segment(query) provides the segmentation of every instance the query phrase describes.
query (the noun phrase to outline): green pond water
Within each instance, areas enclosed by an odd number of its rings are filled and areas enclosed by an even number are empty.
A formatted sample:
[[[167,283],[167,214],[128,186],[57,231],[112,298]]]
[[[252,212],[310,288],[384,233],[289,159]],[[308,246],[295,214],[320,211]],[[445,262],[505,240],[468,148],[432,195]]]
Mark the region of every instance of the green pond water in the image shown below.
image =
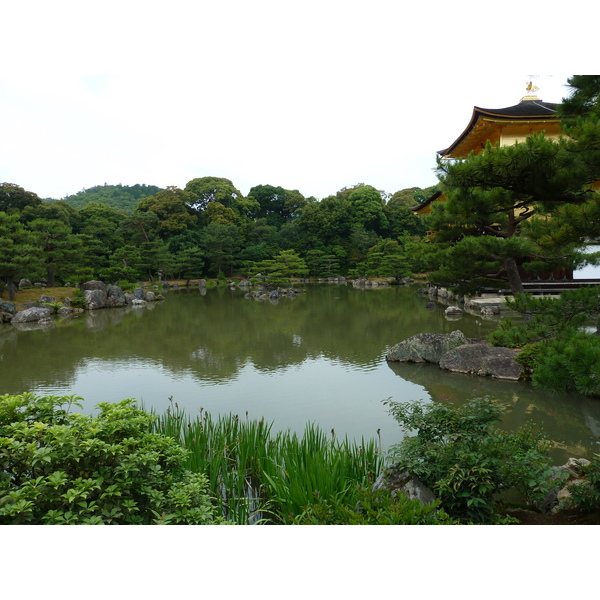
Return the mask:
[[[461,403],[470,398],[490,394],[509,406],[503,424],[511,430],[528,420],[537,423],[556,444],[552,454],[558,464],[571,455],[589,457],[597,451],[600,432],[600,401],[575,395],[556,395],[537,390],[525,382],[506,382],[443,372],[436,365],[388,364],[384,358],[388,349],[399,341],[421,332],[448,333],[458,328],[469,337],[483,337],[497,326],[499,320],[466,314],[454,321],[444,316],[444,306],[426,309],[428,298],[418,295],[414,287],[359,290],[346,285],[305,285],[306,293],[274,302],[245,299],[243,291],[220,288],[202,292],[196,288],[167,291],[165,301],[136,308],[97,310],[66,319],[56,319],[51,326],[0,324],[0,394],[29,391],[43,395],[76,395],[84,398],[84,412],[92,413],[99,402],[112,402],[135,397],[146,408],[162,412],[173,402],[193,417],[201,408],[215,415],[232,413],[273,422],[273,431],[290,429],[302,433],[307,422],[313,422],[329,433],[353,439],[379,437],[384,450],[402,439],[403,432],[387,411],[384,400],[416,400]]]

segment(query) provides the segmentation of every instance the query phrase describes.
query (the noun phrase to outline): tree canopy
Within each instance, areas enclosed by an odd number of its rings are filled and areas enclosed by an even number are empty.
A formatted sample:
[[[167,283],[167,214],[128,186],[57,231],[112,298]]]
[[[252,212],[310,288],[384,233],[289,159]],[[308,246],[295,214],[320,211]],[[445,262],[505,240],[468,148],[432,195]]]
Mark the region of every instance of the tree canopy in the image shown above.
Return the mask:
[[[247,274],[250,265],[259,265],[275,279],[282,280],[291,276],[346,276],[368,260],[368,271],[374,276],[389,276],[406,271],[398,265],[407,236],[416,240],[424,234],[423,224],[404,206],[387,203],[391,195],[364,184],[344,188],[320,201],[277,185],[263,184],[252,187],[246,197],[227,178],[207,176],[190,180],[183,189],[176,187],[101,185],[80,192],[63,200],[41,200],[37,195],[14,184],[4,184],[0,190],[0,201],[5,248],[10,248],[10,256],[0,260],[0,276],[13,292],[20,277],[44,279],[47,284],[75,283],[91,278],[130,282],[161,277],[211,277]],[[369,250],[375,247],[389,249],[384,252]],[[419,188],[411,188],[410,195],[416,194]],[[391,244],[376,245],[386,240]]]
[[[84,189],[72,195],[68,195],[64,198],[64,202],[76,209],[80,209],[90,202],[102,203],[117,209],[128,211],[134,211],[139,201],[144,198],[149,196],[156,195],[162,188],[153,185],[137,184],[130,186],[120,184],[112,185],[106,184]]]

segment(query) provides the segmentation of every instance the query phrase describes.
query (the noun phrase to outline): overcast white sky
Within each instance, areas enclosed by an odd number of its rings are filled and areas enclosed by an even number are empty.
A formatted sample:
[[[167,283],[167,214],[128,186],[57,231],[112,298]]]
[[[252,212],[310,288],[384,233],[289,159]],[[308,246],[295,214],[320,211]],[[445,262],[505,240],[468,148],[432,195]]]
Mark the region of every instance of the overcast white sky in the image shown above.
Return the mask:
[[[566,61],[552,34],[532,34],[526,21],[496,24],[481,12],[480,3],[468,2],[403,8],[407,3],[376,0],[366,2],[322,0],[305,2],[230,0],[203,2],[121,2],[26,2],[3,8],[2,56],[10,57],[0,75],[0,181],[15,183],[43,197],[61,198],[98,184],[146,184],[183,187],[190,179],[209,175],[228,178],[245,195],[253,185],[272,184],[321,198],[360,181],[391,193],[407,187],[434,185],[435,152],[448,146],[466,127],[474,106],[496,108],[516,104],[524,94],[529,73],[555,73],[535,78],[541,100],[559,102],[566,94],[566,78],[586,63]],[[504,30],[501,42],[495,41],[494,27]]]

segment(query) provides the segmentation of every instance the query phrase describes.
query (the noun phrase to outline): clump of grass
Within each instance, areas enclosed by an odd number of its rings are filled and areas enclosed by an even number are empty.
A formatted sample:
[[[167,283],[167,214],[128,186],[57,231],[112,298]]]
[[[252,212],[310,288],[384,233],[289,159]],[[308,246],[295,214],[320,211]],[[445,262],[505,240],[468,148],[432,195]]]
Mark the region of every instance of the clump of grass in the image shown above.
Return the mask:
[[[330,438],[314,424],[308,424],[301,438],[294,433],[286,432],[279,435],[276,444],[277,454],[263,465],[262,481],[263,492],[276,506],[276,511],[281,522],[289,523],[309,505],[319,498],[336,495],[341,499],[346,499],[357,491],[359,486],[370,485],[379,474],[384,463],[377,443],[374,439],[368,442],[363,439],[359,445],[345,439],[339,443],[334,437]]]
[[[345,439],[341,442],[327,436],[314,424],[309,424],[301,438],[290,432],[271,433],[272,425],[262,420],[241,419],[236,415],[221,416],[216,419],[202,409],[196,419],[189,419],[176,404],[153,422],[154,430],[179,440],[189,451],[186,467],[193,472],[206,474],[210,483],[211,494],[216,497],[224,516],[239,524],[258,522],[289,523],[317,498],[333,495],[350,496],[361,486],[370,485],[383,468],[383,458],[376,440],[356,444]]]

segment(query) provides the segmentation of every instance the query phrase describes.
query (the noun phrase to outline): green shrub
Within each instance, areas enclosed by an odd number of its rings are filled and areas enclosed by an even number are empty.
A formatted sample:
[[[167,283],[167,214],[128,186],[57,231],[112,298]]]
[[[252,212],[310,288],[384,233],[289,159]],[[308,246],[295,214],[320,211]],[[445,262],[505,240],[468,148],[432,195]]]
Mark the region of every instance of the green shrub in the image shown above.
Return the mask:
[[[150,431],[153,416],[135,407],[133,400],[126,400],[113,404],[100,404],[98,417],[68,412],[69,408],[79,400],[72,397],[38,397],[30,394],[0,396],[0,524],[205,524],[219,522],[208,494],[206,477],[201,474],[193,474],[182,467],[187,453],[174,439]]]
[[[138,287],[138,283],[130,282],[129,282],[125,280],[120,280],[117,284],[123,292],[128,292],[132,293],[135,288]]]
[[[487,337],[493,345],[524,348],[517,359],[532,373],[532,383],[539,387],[560,391],[572,391],[585,395],[600,396],[600,337],[584,333],[582,327],[597,324],[600,316],[600,285],[564,291],[559,298],[545,297],[538,298],[527,294],[517,294],[513,300],[506,301],[509,307],[522,315],[526,319],[521,324],[505,319],[497,330]]]
[[[408,436],[392,450],[391,455],[400,466],[417,476],[434,491],[443,508],[450,516],[463,522],[484,523],[499,522],[495,508],[495,497],[500,492],[515,487],[528,503],[540,500],[547,494],[550,465],[547,455],[549,444],[541,434],[535,432],[532,425],[513,433],[502,432],[494,427],[500,420],[503,410],[499,404],[488,398],[473,399],[460,407],[439,403],[427,405],[418,402],[390,403],[390,413],[408,430],[416,431],[415,435]]]
[[[600,509],[600,455],[595,454],[590,464],[582,469],[582,474],[587,482],[580,485],[574,485],[569,488],[570,489],[573,505],[583,512],[591,511]]]
[[[516,357],[517,362],[523,365],[528,373],[531,374],[535,368],[538,359],[540,354],[540,347],[541,343],[535,343],[524,346]]]
[[[562,337],[539,344],[537,350],[537,355],[533,364],[532,382],[537,386],[544,387],[559,391],[574,391],[584,395],[595,396],[600,396],[600,337],[580,332],[571,335]]]
[[[61,302],[54,302],[50,303],[42,303],[42,307],[49,308],[52,312],[53,313],[57,313],[58,311],[63,305]]]
[[[69,300],[72,307],[77,308],[85,308],[86,304],[84,291],[79,288],[76,288],[73,293],[73,297]]]
[[[418,500],[412,500],[403,494],[399,494],[395,499],[389,490],[379,490],[374,492],[369,488],[360,487],[352,494],[343,494],[320,498],[316,495],[315,501],[306,507],[304,511],[293,520],[293,524],[300,525],[422,525],[457,524],[443,510],[439,510],[438,502],[430,505],[424,505]]]

